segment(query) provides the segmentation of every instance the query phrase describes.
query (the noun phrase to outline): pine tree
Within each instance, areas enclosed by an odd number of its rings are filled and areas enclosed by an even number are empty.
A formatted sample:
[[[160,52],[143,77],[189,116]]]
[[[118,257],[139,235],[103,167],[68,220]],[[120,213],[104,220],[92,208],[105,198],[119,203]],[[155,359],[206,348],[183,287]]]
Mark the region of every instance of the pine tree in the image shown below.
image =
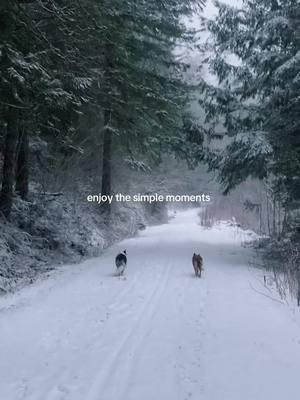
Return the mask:
[[[219,77],[219,86],[216,87],[203,83],[201,87],[205,90],[206,96],[202,103],[206,110],[207,120],[211,122],[221,120],[232,139],[222,154],[216,154],[209,160],[212,166],[218,168],[225,193],[250,176],[261,178],[272,177],[275,191],[277,186],[286,193],[286,207],[300,200],[300,168],[299,101],[300,44],[300,5],[298,1],[290,0],[283,3],[276,0],[265,0],[258,2],[251,0],[244,0],[240,9],[217,2],[219,11],[217,19],[208,24],[213,40],[213,56],[211,60],[211,70]],[[234,62],[230,54],[235,56]]]
[[[207,158],[210,167],[218,170],[220,180],[226,193],[250,176],[271,182],[273,225],[270,230],[270,242],[264,253],[266,258],[282,259],[282,272],[286,273],[286,279],[290,286],[291,293],[300,293],[300,275],[299,271],[300,259],[300,132],[300,96],[300,4],[298,0],[264,0],[260,1],[244,0],[241,7],[237,8],[217,2],[218,18],[208,24],[212,37],[211,71],[219,78],[219,86],[208,85],[204,81],[200,85],[205,94],[201,100],[209,127],[213,130],[216,122],[223,123],[227,136],[227,144],[222,151],[211,152]],[[284,216],[282,223],[280,213]]]
[[[172,1],[161,4],[155,1],[126,2],[122,1],[114,1],[103,7],[104,12],[103,19],[107,27],[101,40],[104,45],[104,59],[103,90],[99,96],[104,114],[103,145],[102,193],[108,194],[111,190],[111,164],[112,156],[115,146],[125,148],[133,161],[136,153],[147,152],[150,160],[158,160],[162,151],[167,151],[171,146],[181,148],[178,142],[182,136],[182,116],[187,104],[187,87],[183,86],[181,73],[183,64],[177,61],[172,53],[178,40],[189,40],[188,30],[180,19],[204,3],[202,1],[181,3]]]
[[[91,147],[99,148],[99,162],[102,166],[102,192],[109,194],[112,190],[112,156],[117,152],[134,163],[137,157],[144,157],[151,162],[158,162],[161,154],[167,151],[183,152],[185,137],[183,130],[183,116],[188,100],[188,87],[183,83],[181,74],[184,64],[176,59],[173,49],[181,42],[192,42],[192,35],[183,22],[183,17],[201,8],[204,0],[190,0],[185,2],[170,0],[164,2],[150,1],[114,0],[75,2],[70,0],[54,1],[7,2],[2,5],[5,22],[1,31],[0,76],[1,111],[2,119],[7,127],[0,209],[7,218],[10,214],[16,182],[16,190],[23,198],[27,197],[30,178],[29,144],[32,137],[38,136],[48,143],[55,160],[62,154],[74,151],[80,141],[88,142]],[[83,131],[79,126],[83,117],[95,123],[92,129]],[[99,147],[93,133],[97,129],[103,145]]]
[[[37,134],[57,134],[59,143],[63,141],[72,125],[73,119],[76,112],[85,100],[82,95],[83,89],[77,85],[76,72],[80,70],[75,62],[73,55],[76,51],[73,38],[69,39],[71,13],[73,9],[63,12],[63,5],[58,6],[53,2],[45,8],[43,2],[22,2],[13,1],[2,4],[2,20],[0,41],[0,73],[1,114],[6,130],[2,179],[2,189],[0,195],[0,213],[8,218],[10,214],[13,201],[15,179],[17,179],[16,188],[23,198],[27,198],[29,178],[29,133]],[[57,31],[65,33],[58,38]],[[64,56],[66,49],[68,54]]]

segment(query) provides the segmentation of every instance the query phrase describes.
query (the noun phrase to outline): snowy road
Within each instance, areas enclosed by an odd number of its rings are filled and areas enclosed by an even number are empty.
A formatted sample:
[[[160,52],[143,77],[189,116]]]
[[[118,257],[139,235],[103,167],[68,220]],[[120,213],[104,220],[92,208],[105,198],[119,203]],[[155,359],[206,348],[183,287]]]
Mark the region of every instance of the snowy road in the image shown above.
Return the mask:
[[[253,288],[262,291],[261,274],[248,268],[247,263],[250,252],[240,246],[241,237],[234,228],[221,226],[205,231],[197,223],[196,210],[180,213],[170,224],[153,227],[145,231],[137,238],[128,240],[109,250],[101,257],[86,262],[78,266],[64,267],[48,279],[23,290],[17,294],[0,299],[0,395],[3,400],[238,400],[277,400],[297,398],[300,366],[300,327],[297,312],[293,314],[291,308],[257,293]],[[113,263],[116,252],[127,248],[129,263],[126,280],[113,276]],[[192,252],[199,251],[203,256],[205,264],[204,278],[194,278],[191,262]]]

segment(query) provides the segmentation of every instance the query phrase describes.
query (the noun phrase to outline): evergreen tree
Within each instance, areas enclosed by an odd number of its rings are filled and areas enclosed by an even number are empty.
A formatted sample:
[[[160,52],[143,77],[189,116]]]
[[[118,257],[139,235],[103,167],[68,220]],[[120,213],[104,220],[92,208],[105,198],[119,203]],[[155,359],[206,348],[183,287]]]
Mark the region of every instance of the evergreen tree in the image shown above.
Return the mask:
[[[109,13],[103,18],[109,24],[108,30],[103,39],[104,47],[104,81],[103,86],[104,92],[101,94],[104,126],[102,184],[102,193],[107,194],[111,192],[111,168],[112,150],[117,137],[117,147],[126,148],[133,163],[135,159],[135,153],[147,152],[150,160],[157,160],[162,152],[174,147],[180,148],[178,140],[182,139],[182,117],[188,101],[187,88],[183,85],[181,73],[183,64],[177,60],[172,52],[178,41],[190,40],[188,30],[181,20],[184,15],[190,14],[202,5],[203,1],[192,1],[183,3],[176,1],[171,1],[164,4],[154,1],[127,2],[121,1],[114,1],[111,6],[102,8]]]
[[[110,194],[112,190],[111,176],[113,156],[116,152],[134,164],[137,157],[143,157],[152,162],[157,162],[164,151],[176,151],[182,154],[185,138],[183,117],[189,97],[187,86],[183,84],[182,75],[183,63],[176,59],[174,49],[180,43],[192,43],[193,33],[183,24],[183,18],[200,9],[204,0],[190,0],[183,3],[176,0],[158,1],[88,0],[83,3],[67,0],[41,1],[14,1],[1,3],[2,11],[0,66],[1,70],[1,120],[6,128],[0,211],[5,217],[9,217],[13,201],[14,187],[23,199],[27,198],[30,178],[30,163],[29,156],[30,142],[33,137],[40,137],[48,143],[54,162],[61,156],[80,149],[79,144],[83,142],[99,149],[98,161],[102,166],[102,194]],[[80,128],[82,119],[93,121],[93,125],[84,130]],[[93,134],[97,129],[98,138]]]
[[[202,103],[206,111],[206,115],[212,126],[215,121],[221,121],[231,139],[224,152],[213,154],[208,160],[211,166],[219,169],[220,179],[224,186],[225,193],[250,176],[261,178],[272,178],[274,191],[284,193],[284,205],[287,209],[299,207],[300,193],[300,137],[299,114],[300,32],[300,2],[293,0],[288,0],[284,3],[278,0],[265,0],[258,2],[251,0],[244,0],[242,6],[238,8],[216,2],[219,11],[217,19],[208,25],[213,41],[211,64],[211,70],[220,78],[218,87],[202,83],[206,96]]]
[[[5,21],[1,31],[0,75],[1,115],[6,129],[2,181],[2,188],[0,196],[0,211],[6,218],[10,215],[13,199],[15,178],[17,181],[17,189],[23,198],[27,197],[29,177],[29,162],[28,158],[29,148],[29,132],[33,135],[38,135],[45,131],[49,134],[55,132],[64,137],[71,125],[70,117],[82,103],[82,98],[74,83],[70,79],[70,67],[74,61],[71,50],[76,50],[69,41],[57,37],[57,30],[67,29],[64,36],[68,37],[67,23],[69,16],[53,3],[46,6],[41,2],[19,2],[14,1],[4,4],[2,16]],[[68,48],[68,56],[64,56],[63,52]]]

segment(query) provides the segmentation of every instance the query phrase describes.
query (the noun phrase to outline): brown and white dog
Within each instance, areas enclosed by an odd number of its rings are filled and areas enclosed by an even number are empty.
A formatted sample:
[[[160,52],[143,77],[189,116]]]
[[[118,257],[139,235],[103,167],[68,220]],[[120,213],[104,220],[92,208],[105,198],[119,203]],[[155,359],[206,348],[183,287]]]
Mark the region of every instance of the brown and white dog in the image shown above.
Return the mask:
[[[198,255],[194,253],[192,258],[192,262],[194,269],[196,277],[197,276],[201,277],[201,273],[203,270],[203,259],[199,253]]]

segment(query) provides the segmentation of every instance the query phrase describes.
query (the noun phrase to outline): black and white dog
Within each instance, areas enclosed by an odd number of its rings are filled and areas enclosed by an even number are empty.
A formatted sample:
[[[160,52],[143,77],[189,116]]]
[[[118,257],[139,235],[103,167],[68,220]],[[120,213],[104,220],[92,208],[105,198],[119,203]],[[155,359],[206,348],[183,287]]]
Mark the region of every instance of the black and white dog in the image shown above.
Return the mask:
[[[124,251],[118,254],[115,259],[116,269],[117,267],[117,273],[119,276],[123,274],[125,270],[127,263],[127,254],[125,249]]]

